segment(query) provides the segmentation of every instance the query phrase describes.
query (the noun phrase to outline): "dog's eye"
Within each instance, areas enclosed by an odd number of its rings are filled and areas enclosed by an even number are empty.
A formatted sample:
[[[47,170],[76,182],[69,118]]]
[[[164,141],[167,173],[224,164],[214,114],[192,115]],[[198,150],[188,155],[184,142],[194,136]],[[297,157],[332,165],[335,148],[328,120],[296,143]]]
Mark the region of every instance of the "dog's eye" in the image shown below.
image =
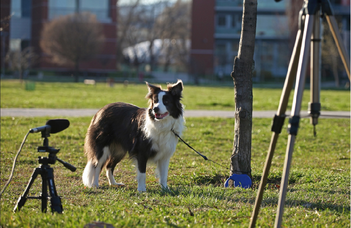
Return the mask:
[[[163,102],[166,106],[169,102],[167,98],[164,98],[163,101]]]
[[[158,98],[159,97],[155,96],[153,98],[154,103],[158,103]]]

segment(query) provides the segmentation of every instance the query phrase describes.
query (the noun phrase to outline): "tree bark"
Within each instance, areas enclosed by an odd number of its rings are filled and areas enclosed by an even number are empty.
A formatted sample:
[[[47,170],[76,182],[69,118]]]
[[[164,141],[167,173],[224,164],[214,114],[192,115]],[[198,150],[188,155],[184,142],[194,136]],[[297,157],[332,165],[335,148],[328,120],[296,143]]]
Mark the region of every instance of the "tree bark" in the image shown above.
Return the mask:
[[[238,56],[235,57],[234,62],[232,76],[234,84],[235,114],[234,139],[233,152],[232,150],[230,175],[237,174],[247,174],[251,177],[251,151],[252,117],[252,102],[253,98],[252,93],[252,80],[253,58],[255,43],[256,24],[257,16],[257,0],[244,0],[243,7],[242,25]]]

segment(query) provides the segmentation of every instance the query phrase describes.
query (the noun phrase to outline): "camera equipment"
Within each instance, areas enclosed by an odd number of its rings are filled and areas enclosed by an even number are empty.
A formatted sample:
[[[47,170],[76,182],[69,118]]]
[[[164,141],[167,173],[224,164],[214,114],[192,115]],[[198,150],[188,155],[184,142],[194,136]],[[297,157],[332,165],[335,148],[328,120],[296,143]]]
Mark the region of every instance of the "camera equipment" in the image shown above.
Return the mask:
[[[69,126],[69,121],[65,119],[55,119],[47,121],[46,125],[41,127],[30,129],[29,133],[42,132],[43,142],[43,146],[40,146],[37,148],[38,152],[47,152],[49,153],[48,157],[38,157],[39,167],[34,169],[26,188],[23,193],[19,198],[14,209],[14,212],[19,211],[25,204],[27,199],[40,199],[42,212],[46,212],[47,208],[47,202],[50,198],[51,205],[51,211],[54,212],[62,213],[63,209],[61,203],[61,198],[57,194],[54,179],[53,167],[52,169],[49,164],[55,164],[56,160],[61,163],[67,168],[73,172],[77,169],[72,165],[59,159],[56,155],[60,150],[49,146],[49,141],[47,137],[49,137],[51,133],[56,133],[61,131],[65,129]],[[41,196],[33,197],[28,196],[30,188],[34,182],[38,175],[40,175],[42,179],[42,191],[40,195]],[[50,197],[48,195],[48,189],[49,191]]]
[[[38,127],[36,128],[30,129],[30,133],[43,132],[44,130],[46,134],[51,133],[56,133],[61,131],[69,127],[69,121],[65,119],[56,119],[52,120],[48,120],[45,126]]]
[[[271,140],[266,160],[251,219],[250,227],[254,227],[262,200],[263,193],[267,180],[276,144],[284,122],[290,93],[295,79],[296,79],[294,96],[288,130],[289,134],[283,173],[281,183],[277,214],[276,213],[275,227],[280,227],[283,213],[289,174],[295,140],[299,126],[300,112],[305,81],[309,50],[310,50],[311,88],[311,101],[309,105],[309,112],[313,126],[317,125],[320,112],[320,78],[319,69],[320,47],[320,28],[321,24],[320,17],[325,17],[327,21],[337,47],[340,56],[345,68],[347,74],[350,80],[350,70],[349,59],[346,51],[342,44],[341,38],[338,31],[338,27],[331,8],[329,0],[305,0],[302,8],[299,14],[299,29],[296,36],[295,44],[290,61],[286,78],[277,113],[273,119]]]

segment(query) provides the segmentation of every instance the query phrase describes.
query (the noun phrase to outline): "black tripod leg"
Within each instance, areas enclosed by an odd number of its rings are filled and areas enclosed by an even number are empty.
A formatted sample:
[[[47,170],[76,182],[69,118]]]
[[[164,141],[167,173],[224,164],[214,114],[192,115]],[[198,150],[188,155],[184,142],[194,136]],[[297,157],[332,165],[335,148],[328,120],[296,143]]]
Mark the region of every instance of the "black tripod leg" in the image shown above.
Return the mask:
[[[15,212],[20,211],[20,210],[24,205],[27,199],[27,196],[31,187],[38,175],[39,174],[41,174],[41,169],[39,168],[35,168],[25,189],[23,193],[19,198],[17,202],[13,211]]]
[[[47,169],[43,168],[42,169],[42,174],[41,172],[42,180],[42,192],[40,197],[41,199],[41,204],[42,212],[45,213],[47,212],[47,203],[48,199],[47,186],[47,178],[48,174],[47,173]]]
[[[51,201],[51,211],[53,212],[62,213],[63,210],[61,202],[61,198],[58,196],[57,195],[56,189],[54,181],[54,177],[53,170],[52,168],[46,168],[47,174],[47,178],[46,180],[48,184],[49,188],[50,197]]]
[[[291,57],[286,78],[279,105],[277,113],[273,120],[272,131],[272,135],[270,144],[264,168],[255,203],[254,210],[252,214],[250,223],[250,227],[255,227],[256,222],[262,200],[263,196],[264,188],[265,188],[271,165],[273,156],[274,155],[275,147],[285,119],[285,114],[289,98],[292,88],[294,82],[296,78],[297,65],[298,63],[301,45],[302,35],[302,30],[300,29],[297,34],[293,51]]]

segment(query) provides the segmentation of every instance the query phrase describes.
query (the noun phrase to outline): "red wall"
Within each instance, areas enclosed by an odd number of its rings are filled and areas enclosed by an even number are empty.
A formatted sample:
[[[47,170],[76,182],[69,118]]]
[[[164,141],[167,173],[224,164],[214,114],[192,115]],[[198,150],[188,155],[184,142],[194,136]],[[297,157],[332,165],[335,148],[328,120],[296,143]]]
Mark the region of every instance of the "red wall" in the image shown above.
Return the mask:
[[[4,20],[1,24],[0,26],[3,30],[0,39],[0,43],[1,47],[0,52],[0,70],[1,68],[4,60],[9,48],[9,20],[7,20],[5,21],[4,19],[10,16],[10,11],[11,1],[9,0],[1,0],[0,10],[1,14],[1,20]]]
[[[192,0],[192,16],[191,39],[191,69],[192,73],[199,74],[212,74],[213,72],[214,30],[215,0]]]

